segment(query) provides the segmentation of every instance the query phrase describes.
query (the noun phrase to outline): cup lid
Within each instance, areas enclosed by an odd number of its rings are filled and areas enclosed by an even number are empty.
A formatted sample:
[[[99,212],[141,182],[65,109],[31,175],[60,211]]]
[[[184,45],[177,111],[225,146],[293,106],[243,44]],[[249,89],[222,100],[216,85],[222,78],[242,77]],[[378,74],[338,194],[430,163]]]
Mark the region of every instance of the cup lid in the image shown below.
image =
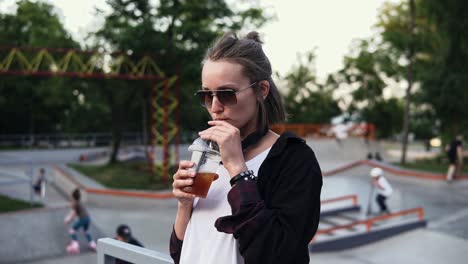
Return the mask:
[[[216,142],[212,141],[207,141],[200,138],[198,138],[189,146],[188,150],[192,152],[197,151],[202,152],[206,152],[206,153],[211,155],[220,156],[219,147]]]

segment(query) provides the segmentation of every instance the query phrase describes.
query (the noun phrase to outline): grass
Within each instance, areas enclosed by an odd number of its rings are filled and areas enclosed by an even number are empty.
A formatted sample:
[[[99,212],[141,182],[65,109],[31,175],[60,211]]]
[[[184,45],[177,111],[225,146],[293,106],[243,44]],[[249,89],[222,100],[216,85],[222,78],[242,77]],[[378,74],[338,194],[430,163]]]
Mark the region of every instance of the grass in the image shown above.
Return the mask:
[[[168,184],[164,184],[162,177],[157,175],[152,176],[147,162],[128,162],[124,163],[120,163],[97,166],[95,165],[84,165],[70,164],[68,165],[81,173],[93,179],[107,187],[111,188],[120,189],[153,190],[157,190],[168,189],[172,183],[172,171],[170,168],[170,176],[168,176],[169,180]]]
[[[26,209],[37,208],[42,207],[42,205],[37,203],[31,203],[20,200],[14,199],[1,195],[0,196],[0,213],[11,212],[18,211]]]
[[[396,163],[394,164],[405,168],[418,170],[431,172],[436,173],[446,173],[449,165],[447,160],[445,157],[439,156],[438,157],[430,159],[421,159],[404,165],[400,163]],[[468,174],[468,168],[466,165],[468,161],[465,157],[464,162],[463,161],[464,166],[462,169],[462,174]]]

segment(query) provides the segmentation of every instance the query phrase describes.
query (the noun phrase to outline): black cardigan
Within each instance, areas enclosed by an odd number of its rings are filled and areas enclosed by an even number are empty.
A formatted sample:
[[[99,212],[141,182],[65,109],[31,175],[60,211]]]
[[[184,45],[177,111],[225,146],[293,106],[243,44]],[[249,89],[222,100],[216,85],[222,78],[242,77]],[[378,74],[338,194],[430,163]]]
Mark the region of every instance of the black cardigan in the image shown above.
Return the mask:
[[[247,181],[239,181],[228,194],[228,201],[232,209],[232,215],[224,216],[217,219],[215,226],[218,231],[233,234],[239,243],[239,250],[244,259],[246,264],[261,263],[309,263],[309,256],[308,245],[317,230],[320,216],[320,196],[322,184],[322,177],[320,167],[312,150],[302,139],[289,132],[284,132],[275,143],[259,169],[257,182]],[[170,252],[175,263],[179,263],[182,241],[178,240],[173,230],[170,243]]]

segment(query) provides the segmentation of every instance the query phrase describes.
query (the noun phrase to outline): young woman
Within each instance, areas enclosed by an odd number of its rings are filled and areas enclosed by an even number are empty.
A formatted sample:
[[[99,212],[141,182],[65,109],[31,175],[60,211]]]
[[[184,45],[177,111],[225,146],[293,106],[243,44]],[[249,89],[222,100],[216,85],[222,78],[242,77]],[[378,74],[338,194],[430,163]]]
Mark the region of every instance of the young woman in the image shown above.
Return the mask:
[[[178,209],[170,242],[170,253],[176,263],[309,263],[308,245],[317,230],[320,213],[320,197],[322,182],[321,171],[313,152],[304,140],[288,132],[279,135],[268,129],[269,125],[285,120],[285,113],[278,90],[272,79],[272,69],[269,61],[262,49],[262,43],[257,32],[251,32],[242,40],[232,33],[225,34],[209,49],[203,62],[202,79],[202,89],[196,93],[202,106],[206,108],[212,119],[208,122],[209,128],[198,133],[202,139],[214,141],[218,144],[223,165],[216,171],[220,178],[212,183],[207,198],[201,199],[183,190],[192,185],[195,174],[189,170],[196,164],[190,161],[181,161],[178,170],[174,176],[173,193],[178,200]]]

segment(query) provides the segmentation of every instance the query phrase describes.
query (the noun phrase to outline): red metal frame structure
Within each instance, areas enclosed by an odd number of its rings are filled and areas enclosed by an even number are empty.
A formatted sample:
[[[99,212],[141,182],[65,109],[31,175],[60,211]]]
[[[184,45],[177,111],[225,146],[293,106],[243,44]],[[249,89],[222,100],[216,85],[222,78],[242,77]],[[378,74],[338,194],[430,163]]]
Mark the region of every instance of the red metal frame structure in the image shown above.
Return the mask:
[[[323,200],[321,201],[321,205],[338,202],[341,201],[351,200],[353,206],[357,206],[358,204],[358,196],[355,194],[351,194],[353,195],[348,195],[334,198]]]
[[[170,142],[179,143],[178,112],[178,76],[167,77],[159,68],[152,57],[148,55],[138,55],[131,52],[116,52],[110,53],[98,51],[85,51],[74,49],[19,47],[0,47],[0,75],[34,76],[41,77],[51,77],[56,76],[86,79],[108,79],[141,80],[150,82],[152,94],[151,143],[151,161],[155,162],[154,149],[156,145],[163,145],[163,164],[151,164],[152,169],[157,168],[160,172],[166,184],[168,180],[169,163],[171,159]],[[178,153],[174,150],[172,156],[177,163]],[[169,89],[175,83],[175,90]],[[175,118],[169,117],[175,114]],[[178,146],[173,147],[177,150]]]
[[[416,214],[420,222],[424,219],[424,210],[421,206],[417,208],[414,208],[400,211],[389,214],[381,215],[362,220],[355,221],[349,224],[336,226],[324,229],[318,229],[314,238],[309,242],[313,243],[319,235],[327,235],[332,233],[338,230],[350,229],[356,226],[363,225],[366,227],[366,232],[370,232],[374,225],[374,223],[411,214]],[[355,207],[358,203],[358,198],[356,194],[351,194],[353,195],[348,195],[329,199],[321,201],[321,205],[349,200],[350,200]]]

